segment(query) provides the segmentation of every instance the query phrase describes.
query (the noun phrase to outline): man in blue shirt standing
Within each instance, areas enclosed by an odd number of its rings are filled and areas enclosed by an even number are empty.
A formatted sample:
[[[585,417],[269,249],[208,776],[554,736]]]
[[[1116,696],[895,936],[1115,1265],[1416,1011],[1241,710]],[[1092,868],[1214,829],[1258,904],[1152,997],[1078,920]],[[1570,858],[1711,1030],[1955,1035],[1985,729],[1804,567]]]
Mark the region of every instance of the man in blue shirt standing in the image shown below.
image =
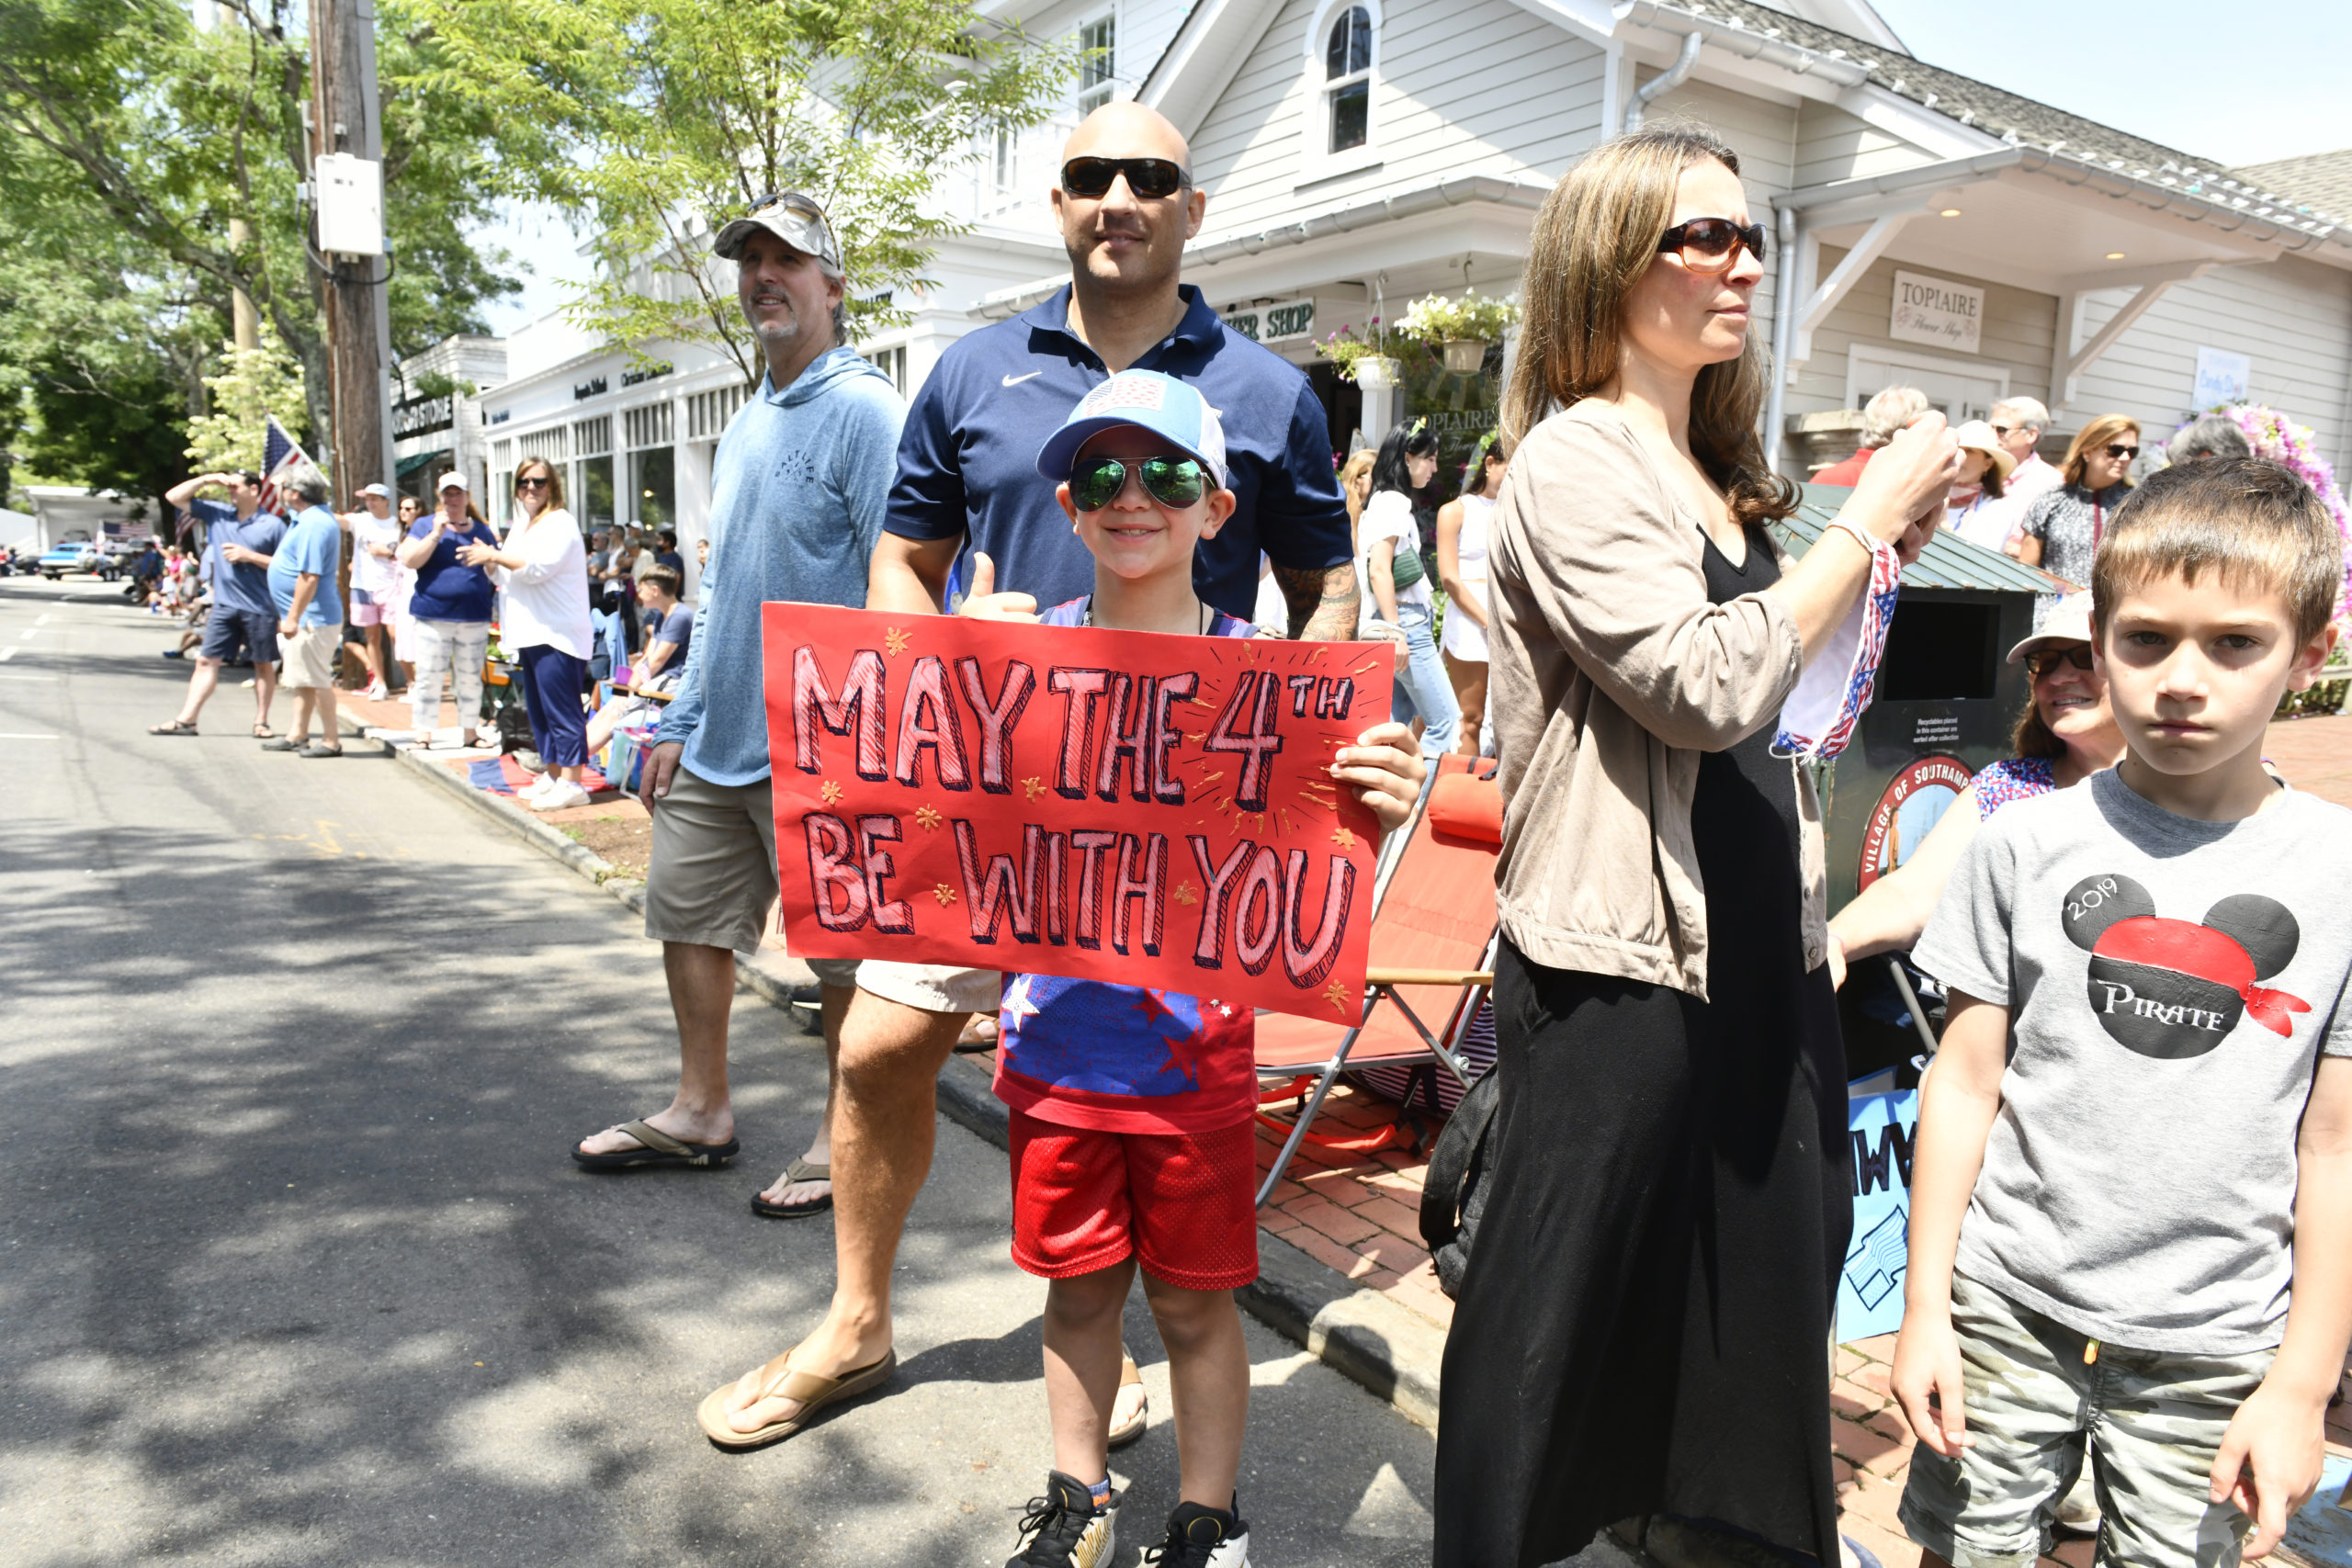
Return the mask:
[[[1143,105],[1116,101],[1091,113],[1068,141],[1053,201],[1073,271],[1069,286],[1033,310],[958,339],[929,376],[909,412],[884,536],[874,557],[866,604],[903,615],[944,612],[959,563],[969,594],[1001,592],[995,613],[1022,618],[1091,592],[1095,566],[1035,466],[1038,445],[1091,389],[1127,367],[1149,368],[1194,386],[1221,416],[1236,509],[1216,537],[1197,549],[1193,584],[1201,600],[1244,620],[1253,614],[1261,550],[1272,560],[1297,638],[1353,638],[1358,599],[1349,522],[1336,477],[1326,414],[1302,371],[1227,328],[1179,274],[1184,244],[1200,231],[1206,196],[1193,183],[1188,145],[1173,123]],[[798,1347],[739,1382],[716,1416],[746,1447],[792,1435],[825,1404],[886,1376],[891,1352],[890,1276],[905,1218],[929,1170],[936,1077],[967,1016],[997,1007],[996,972],[869,961],[863,965],[846,1021],[830,1115],[841,1178],[833,1190],[838,1281],[828,1319]],[[1142,1388],[1130,1362],[1113,1431],[1114,1444],[1144,1429]]]
[[[280,516],[256,513],[261,493],[261,477],[251,469],[198,475],[166,491],[166,504],[188,512],[207,531],[206,571],[211,585],[211,606],[183,709],[173,721],[149,728],[150,735],[197,735],[198,714],[216,688],[221,665],[243,650],[253,665],[256,701],[253,735],[271,739],[268,718],[277,680],[277,615],[266,574],[287,527]],[[228,502],[194,498],[197,490],[218,486],[227,491]]]
[[[283,650],[283,682],[294,694],[296,711],[290,737],[266,739],[262,749],[315,759],[341,756],[334,674],[342,645],[340,576],[342,524],[325,504],[331,491],[317,469],[303,468],[288,480],[286,490],[301,507],[267,569],[268,585],[279,620],[276,630]],[[320,740],[307,739],[314,710],[322,728]]]
[[[723,1165],[738,1152],[726,1067],[736,953],[757,952],[778,891],[762,651],[761,604],[771,599],[864,606],[868,563],[881,527],[905,408],[888,377],[844,344],[843,272],[839,243],[818,205],[797,192],[763,201],[719,231],[715,254],[739,264],[739,301],[765,356],[766,378],[725,431],[715,458],[708,534],[713,545],[678,686],[643,766],[641,796],[653,815],[645,934],[661,942],[682,1047],[679,1089],[666,1109],[584,1138],[572,1156],[588,1169]],[[806,1157],[791,1166],[803,1190],[758,1210],[786,1215],[818,1213],[829,1205],[830,1134],[821,1123]],[[830,1056],[859,969],[855,960],[815,960]]]

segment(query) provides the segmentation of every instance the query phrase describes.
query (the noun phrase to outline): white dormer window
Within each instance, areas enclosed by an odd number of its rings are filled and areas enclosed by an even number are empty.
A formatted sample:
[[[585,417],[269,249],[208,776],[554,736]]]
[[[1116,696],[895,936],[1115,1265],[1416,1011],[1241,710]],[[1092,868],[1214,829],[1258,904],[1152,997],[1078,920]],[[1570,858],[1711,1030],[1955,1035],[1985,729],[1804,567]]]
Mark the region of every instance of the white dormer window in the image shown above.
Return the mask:
[[[1381,0],[1321,0],[1305,39],[1300,182],[1302,186],[1379,166],[1378,33],[1382,23]]]
[[[1111,101],[1114,94],[1115,73],[1115,16],[1114,12],[1080,24],[1079,47],[1082,54],[1080,69],[1078,109],[1081,117]]]
[[[1326,153],[1340,155],[1369,143],[1374,34],[1373,16],[1364,6],[1350,5],[1337,11],[1328,30],[1324,51],[1323,120],[1327,129]]]

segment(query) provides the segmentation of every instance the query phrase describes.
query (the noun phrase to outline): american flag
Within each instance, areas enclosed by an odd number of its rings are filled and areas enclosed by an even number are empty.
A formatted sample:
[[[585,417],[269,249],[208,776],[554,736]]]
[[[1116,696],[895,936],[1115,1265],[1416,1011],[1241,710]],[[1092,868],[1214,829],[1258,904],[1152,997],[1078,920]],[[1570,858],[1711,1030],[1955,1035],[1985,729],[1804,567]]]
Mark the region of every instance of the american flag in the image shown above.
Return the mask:
[[[268,513],[283,512],[279,485],[299,466],[313,466],[309,456],[280,425],[273,415],[266,420],[265,447],[262,467],[263,472],[258,510]]]

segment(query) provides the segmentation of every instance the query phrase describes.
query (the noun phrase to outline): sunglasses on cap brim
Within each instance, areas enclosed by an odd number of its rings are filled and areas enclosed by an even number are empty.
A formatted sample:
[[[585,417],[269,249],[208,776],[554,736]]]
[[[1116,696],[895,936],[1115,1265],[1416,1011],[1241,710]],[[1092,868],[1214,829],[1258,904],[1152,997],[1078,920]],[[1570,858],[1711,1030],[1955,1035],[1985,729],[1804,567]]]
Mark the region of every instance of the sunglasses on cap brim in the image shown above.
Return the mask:
[[[1161,158],[1109,158],[1084,156],[1066,161],[1061,171],[1061,188],[1069,195],[1091,199],[1106,196],[1115,179],[1124,175],[1131,192],[1138,197],[1159,199],[1173,196],[1189,185],[1188,175],[1178,163]]]
[[[1164,505],[1181,509],[1196,504],[1210,487],[1203,464],[1190,457],[1154,457],[1132,461],[1100,456],[1081,459],[1074,465],[1069,483],[1072,504],[1081,513],[1098,512],[1111,505],[1125,490],[1128,474],[1134,472],[1148,496]]]

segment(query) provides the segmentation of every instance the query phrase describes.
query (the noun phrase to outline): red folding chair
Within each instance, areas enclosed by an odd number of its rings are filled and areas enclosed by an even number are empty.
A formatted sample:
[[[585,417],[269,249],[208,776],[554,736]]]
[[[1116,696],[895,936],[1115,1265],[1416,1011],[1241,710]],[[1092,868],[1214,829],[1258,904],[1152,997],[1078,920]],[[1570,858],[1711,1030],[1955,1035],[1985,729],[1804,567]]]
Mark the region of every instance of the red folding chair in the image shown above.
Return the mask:
[[[1442,1065],[1466,1087],[1471,1078],[1458,1054],[1459,1041],[1492,983],[1491,964],[1497,923],[1494,874],[1500,840],[1500,799],[1491,761],[1452,755],[1440,759],[1434,778],[1375,894],[1363,1011],[1354,1022],[1263,1012],[1256,1019],[1256,1059],[1259,1077],[1292,1081],[1261,1096],[1261,1101],[1287,1100],[1314,1086],[1294,1120],[1287,1123],[1261,1111],[1259,1120],[1288,1137],[1257,1195],[1261,1205],[1304,1141],[1357,1149],[1387,1145],[1392,1137],[1328,1136],[1309,1132],[1333,1083],[1345,1071],[1374,1066]]]

